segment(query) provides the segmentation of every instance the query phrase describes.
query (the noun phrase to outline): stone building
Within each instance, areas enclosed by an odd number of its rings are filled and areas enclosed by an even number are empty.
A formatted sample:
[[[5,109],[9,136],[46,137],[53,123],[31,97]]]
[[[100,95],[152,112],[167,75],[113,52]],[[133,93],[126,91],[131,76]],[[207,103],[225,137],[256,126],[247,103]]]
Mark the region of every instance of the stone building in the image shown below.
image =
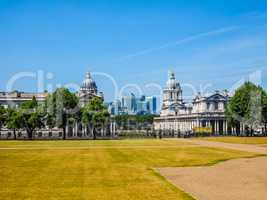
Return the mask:
[[[44,103],[46,98],[48,94],[47,92],[41,93],[31,93],[15,91],[13,92],[0,92],[0,105],[6,107],[12,107],[17,108],[22,103],[26,101],[32,100],[34,96],[39,103]],[[80,107],[82,107],[93,98],[98,98],[104,101],[104,96],[102,92],[98,92],[97,86],[95,82],[92,78],[90,73],[87,71],[85,78],[82,83],[79,90],[76,94],[79,99],[79,103]],[[79,122],[72,122],[67,124],[66,129],[66,139],[93,139],[93,134],[88,132],[88,128],[83,124]],[[36,131],[33,137],[36,139],[63,139],[63,130],[59,128],[53,128],[51,129],[47,127]],[[116,137],[116,127],[114,122],[111,122],[101,129],[103,130],[98,130],[97,137],[105,138]],[[3,128],[1,131],[0,139],[13,139],[14,135],[13,131]],[[17,131],[17,139],[23,139],[27,137],[26,131],[22,129]]]
[[[87,72],[84,81],[83,81],[79,91],[77,94],[77,95],[79,98],[80,104],[82,107],[91,99],[95,97],[98,98],[102,99],[102,101],[104,100],[104,96],[102,92],[98,92],[97,86],[95,82],[92,78],[90,72]]]
[[[199,93],[193,100],[190,104],[186,104],[183,99],[181,85],[176,81],[174,72],[170,72],[166,87],[163,91],[163,103],[161,112],[159,117],[154,118],[154,129],[157,131],[161,131],[164,133],[179,133],[183,134],[193,132],[194,129],[197,128],[205,127],[212,131],[213,134],[221,135],[229,133],[230,129],[227,125],[225,114],[225,107],[229,99],[229,94],[225,91],[216,91],[212,94],[206,95],[202,95]]]
[[[48,93],[44,92],[45,93],[32,93],[16,91],[12,91],[14,92],[0,92],[0,105],[6,107],[4,108],[11,107],[17,107],[22,103],[26,101],[33,100],[31,99],[35,96],[37,101],[40,103],[44,103],[46,96],[47,98]]]
[[[80,89],[76,94],[78,97],[80,106],[82,107],[87,103],[93,98],[98,98],[104,101],[104,96],[102,92],[98,92],[97,86],[90,73],[88,71],[85,78],[80,87]],[[91,139],[94,137],[92,131],[89,130],[88,126],[83,124],[79,122],[75,122],[67,124],[66,131],[66,137],[70,139]],[[104,138],[112,138],[116,137],[116,129],[115,122],[110,122],[104,127],[100,130],[97,131],[97,137]]]

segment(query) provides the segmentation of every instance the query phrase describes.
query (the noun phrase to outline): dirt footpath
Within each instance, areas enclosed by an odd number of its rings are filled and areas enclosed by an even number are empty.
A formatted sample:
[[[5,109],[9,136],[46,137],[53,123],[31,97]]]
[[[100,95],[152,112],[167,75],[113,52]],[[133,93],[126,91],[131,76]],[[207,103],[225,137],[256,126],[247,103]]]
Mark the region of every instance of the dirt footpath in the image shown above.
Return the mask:
[[[190,139],[188,140],[184,140],[193,144],[194,144],[202,146],[211,147],[219,148],[232,149],[234,150],[245,151],[260,154],[266,154],[267,156],[267,148],[262,146],[253,145],[247,144],[235,144],[231,143],[217,142],[201,140],[194,139]]]
[[[220,163],[214,166],[206,167],[196,167],[174,168],[161,168],[156,170],[165,177],[172,183],[198,200],[267,200],[267,157],[257,157],[259,158],[241,159],[232,160]],[[196,140],[192,140],[190,142],[203,146],[213,147],[226,148],[262,154],[267,154],[267,148],[254,146],[254,145],[231,144]]]

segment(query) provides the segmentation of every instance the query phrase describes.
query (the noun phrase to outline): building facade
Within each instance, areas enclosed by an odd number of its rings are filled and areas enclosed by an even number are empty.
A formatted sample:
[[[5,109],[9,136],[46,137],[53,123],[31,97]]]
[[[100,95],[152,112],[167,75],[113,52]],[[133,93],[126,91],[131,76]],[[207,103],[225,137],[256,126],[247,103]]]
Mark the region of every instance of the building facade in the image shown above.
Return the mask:
[[[6,107],[11,107],[16,108],[20,106],[23,102],[32,100],[33,97],[35,97],[38,103],[44,103],[46,98],[49,94],[47,92],[41,93],[30,93],[14,91],[15,92],[0,92],[0,105]],[[102,92],[98,92],[97,86],[95,82],[92,78],[90,73],[88,72],[85,77],[80,87],[80,90],[76,94],[79,99],[79,106],[82,107],[93,98],[98,98],[104,101],[104,96]],[[95,135],[89,131],[88,126],[77,121],[72,122],[67,124],[66,129],[66,139],[92,139]],[[45,128],[38,130],[34,133],[33,138],[38,139],[63,139],[63,129],[55,127],[53,128],[45,127]],[[112,138],[116,137],[116,125],[114,122],[110,122],[104,127],[100,130],[97,130],[97,137],[106,138]],[[1,131],[0,139],[14,139],[15,136],[17,139],[26,139],[27,135],[26,130],[22,129],[17,131],[16,136],[13,131],[3,128]]]
[[[102,92],[98,92],[97,86],[94,80],[93,80],[91,75],[90,72],[87,72],[85,78],[80,87],[80,89],[78,93],[77,94],[78,97],[80,102],[80,106],[82,107],[93,98],[95,97],[101,99],[103,102],[104,100],[104,96]]]
[[[203,95],[199,93],[193,100],[190,104],[186,104],[183,99],[181,85],[176,81],[174,72],[170,72],[168,80],[166,86],[163,91],[163,102],[161,112],[159,117],[154,118],[154,129],[163,133],[172,133],[186,134],[192,132],[198,128],[206,128],[210,130],[213,134],[218,135],[224,135],[233,131],[228,127],[225,115],[225,111],[226,105],[229,99],[229,94],[225,91],[216,91],[212,94],[207,95]]]
[[[45,100],[48,94],[47,92],[41,93],[31,93],[16,91],[12,91],[14,92],[0,92],[0,105],[6,108],[11,107],[18,108],[23,102],[32,100],[32,99],[35,95],[36,100],[40,103],[44,103]]]

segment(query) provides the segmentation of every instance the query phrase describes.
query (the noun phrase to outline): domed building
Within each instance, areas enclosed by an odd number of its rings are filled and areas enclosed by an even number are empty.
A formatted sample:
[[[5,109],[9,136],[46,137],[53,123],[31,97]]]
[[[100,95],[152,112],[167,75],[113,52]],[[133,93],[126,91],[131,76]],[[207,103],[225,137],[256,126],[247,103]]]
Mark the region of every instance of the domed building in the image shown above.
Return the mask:
[[[82,83],[80,87],[80,90],[77,95],[78,95],[80,101],[80,105],[83,106],[91,99],[94,97],[99,98],[103,101],[104,101],[104,97],[102,92],[101,91],[98,95],[98,91],[97,86],[94,80],[93,80],[91,75],[90,72],[87,72],[85,78]]]
[[[227,124],[225,113],[226,105],[229,99],[228,93],[225,91],[215,91],[214,93],[205,95],[199,93],[195,97],[190,104],[186,104],[183,100],[182,94],[182,90],[180,84],[176,80],[174,72],[169,72],[168,82],[167,80],[166,86],[163,91],[163,99],[162,108],[160,113],[160,117],[154,118],[154,129],[164,134],[186,134],[192,132],[197,129],[206,129],[216,135],[221,135],[235,132]]]
[[[15,91],[13,92],[0,92],[0,106],[9,107],[19,107],[23,102],[32,100],[34,96],[38,102],[44,104],[46,97],[50,94],[46,92],[42,93],[28,93]],[[103,93],[98,92],[97,86],[90,73],[91,72],[87,72],[85,78],[82,83],[79,90],[76,94],[79,99],[80,106],[82,107],[93,98],[98,98],[104,101]],[[94,139],[93,133],[88,131],[88,127],[79,121],[72,121],[66,125],[66,139]],[[34,134],[34,138],[39,139],[63,139],[63,129],[56,127],[46,127],[38,130]],[[116,137],[116,126],[115,122],[111,121],[105,125],[107,126],[102,127],[101,130],[97,130],[97,137],[107,139]],[[6,127],[1,130],[0,139],[14,139],[13,131]],[[17,139],[23,139],[27,138],[27,134],[25,129],[19,129],[18,132]]]

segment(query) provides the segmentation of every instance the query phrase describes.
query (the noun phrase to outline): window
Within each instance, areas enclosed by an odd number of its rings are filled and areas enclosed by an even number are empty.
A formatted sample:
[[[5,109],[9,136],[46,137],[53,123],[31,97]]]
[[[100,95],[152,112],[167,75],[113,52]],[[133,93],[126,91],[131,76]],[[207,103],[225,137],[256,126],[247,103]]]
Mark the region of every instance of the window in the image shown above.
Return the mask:
[[[49,132],[49,137],[52,137],[52,132]]]
[[[39,132],[38,135],[38,137],[42,137],[42,132]]]
[[[62,132],[59,132],[59,137],[62,137]]]
[[[210,110],[210,103],[207,103],[207,110]]]
[[[216,111],[217,109],[218,111],[219,106],[218,102],[215,102],[214,106]]]

